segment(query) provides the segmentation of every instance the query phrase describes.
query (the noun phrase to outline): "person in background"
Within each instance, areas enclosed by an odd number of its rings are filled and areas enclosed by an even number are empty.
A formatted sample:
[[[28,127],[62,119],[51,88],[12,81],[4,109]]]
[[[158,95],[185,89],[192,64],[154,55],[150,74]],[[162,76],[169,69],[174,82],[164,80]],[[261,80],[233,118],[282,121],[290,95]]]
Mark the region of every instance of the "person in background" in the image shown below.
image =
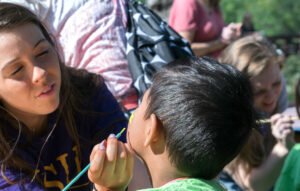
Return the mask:
[[[197,191],[201,190],[212,191],[225,191],[223,187],[217,183],[215,179],[224,166],[236,156],[248,138],[255,123],[251,86],[247,77],[233,67],[228,65],[221,64],[207,57],[200,58],[192,57],[191,58],[178,60],[167,65],[155,74],[152,85],[145,93],[142,102],[136,110],[130,120],[127,133],[127,138],[130,148],[139,158],[143,160],[150,174],[153,187],[142,191]],[[109,137],[107,140],[95,146],[90,159],[92,164],[88,174],[98,191],[108,190],[113,191],[125,190],[126,184],[130,179],[125,172],[133,170],[126,163],[129,152],[113,137]],[[121,169],[124,174],[117,174]]]
[[[145,0],[145,5],[155,12],[156,13],[166,22],[168,22],[168,19],[171,6],[173,2],[173,0]]]
[[[228,165],[224,168],[224,173],[221,174],[220,179],[229,190],[241,190],[266,191],[271,189],[274,185],[280,173],[286,157],[295,143],[294,138],[294,133],[292,127],[293,122],[290,117],[281,114],[287,107],[287,99],[284,79],[281,72],[282,62],[282,55],[278,55],[276,49],[269,41],[259,34],[255,34],[238,39],[234,42],[221,53],[220,62],[232,65],[249,77],[252,85],[254,96],[254,106],[261,118],[270,119],[269,123],[261,122],[257,122],[260,127],[260,131],[254,130],[248,142],[237,157]]]
[[[169,20],[169,25],[175,29],[179,34],[190,42],[195,55],[201,56],[206,55],[216,57],[220,54],[221,50],[229,44],[240,36],[240,30],[241,24],[236,23],[232,23],[225,27],[221,9],[219,5],[220,0],[174,0],[170,11]]]
[[[242,36],[249,35],[251,33],[255,32],[255,28],[252,20],[252,15],[249,13],[245,13],[243,17],[241,29],[241,34]]]
[[[102,140],[112,133],[116,134],[128,124],[117,102],[106,86],[102,77],[83,70],[77,70],[65,66],[60,57],[53,38],[35,15],[27,9],[19,5],[7,3],[0,3],[0,37],[1,41],[0,48],[0,127],[0,189],[8,191],[21,191],[25,190],[40,191],[44,190],[55,191],[62,190],[89,162],[89,157],[94,144]],[[86,174],[72,186],[72,190],[91,191],[91,185]],[[125,141],[127,137],[123,136],[119,140]]]

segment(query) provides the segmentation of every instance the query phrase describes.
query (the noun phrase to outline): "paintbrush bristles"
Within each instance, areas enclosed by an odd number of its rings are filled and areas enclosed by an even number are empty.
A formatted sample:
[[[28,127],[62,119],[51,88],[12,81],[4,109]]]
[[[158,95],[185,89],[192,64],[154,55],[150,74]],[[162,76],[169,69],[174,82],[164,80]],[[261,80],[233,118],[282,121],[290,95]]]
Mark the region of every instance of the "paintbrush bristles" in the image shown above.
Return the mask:
[[[271,123],[271,119],[259,119],[261,120],[257,120],[256,123],[260,124]],[[290,120],[294,121],[299,120],[299,117],[297,116],[290,116]]]

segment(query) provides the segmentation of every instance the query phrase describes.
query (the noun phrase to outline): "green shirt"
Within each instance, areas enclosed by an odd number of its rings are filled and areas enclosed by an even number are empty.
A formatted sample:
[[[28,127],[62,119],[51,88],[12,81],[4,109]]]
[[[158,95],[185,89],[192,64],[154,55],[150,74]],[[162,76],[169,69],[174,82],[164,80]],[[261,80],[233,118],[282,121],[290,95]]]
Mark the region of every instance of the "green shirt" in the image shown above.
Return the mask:
[[[138,190],[139,191],[226,191],[226,189],[220,185],[217,181],[212,180],[210,181],[206,180],[202,180],[193,178],[188,178],[186,179],[181,179],[173,181],[170,182],[158,188],[153,188]]]
[[[274,190],[276,191],[280,191],[284,190],[289,191],[299,191],[300,189],[300,144],[296,144],[292,149],[289,154],[285,160],[283,168],[282,167],[281,173],[278,179],[277,180]]]

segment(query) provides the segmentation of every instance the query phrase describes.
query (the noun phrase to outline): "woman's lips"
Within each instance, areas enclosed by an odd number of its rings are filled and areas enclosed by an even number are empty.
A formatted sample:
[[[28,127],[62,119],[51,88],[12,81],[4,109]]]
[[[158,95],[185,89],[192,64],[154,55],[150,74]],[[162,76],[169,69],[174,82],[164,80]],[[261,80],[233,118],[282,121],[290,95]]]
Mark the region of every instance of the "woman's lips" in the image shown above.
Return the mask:
[[[55,83],[54,85],[54,83],[52,84],[51,85],[46,87],[37,97],[47,96],[54,92]]]

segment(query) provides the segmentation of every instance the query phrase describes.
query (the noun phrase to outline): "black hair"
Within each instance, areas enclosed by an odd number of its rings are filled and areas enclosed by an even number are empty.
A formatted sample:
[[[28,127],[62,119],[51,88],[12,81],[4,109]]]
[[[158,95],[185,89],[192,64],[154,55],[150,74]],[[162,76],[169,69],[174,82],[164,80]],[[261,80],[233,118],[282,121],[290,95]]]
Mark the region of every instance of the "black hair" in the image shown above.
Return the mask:
[[[253,105],[253,97],[250,83],[247,77],[230,65],[221,64],[211,58],[205,57],[201,58],[195,57],[179,60],[169,64],[154,76],[153,83],[149,93],[149,104],[145,118],[149,117],[151,113],[155,114],[162,124],[165,134],[167,142],[166,142],[170,160],[179,170],[193,177],[208,179],[215,178],[225,165],[231,161],[239,152],[249,136],[252,128],[255,127],[255,121]]]

